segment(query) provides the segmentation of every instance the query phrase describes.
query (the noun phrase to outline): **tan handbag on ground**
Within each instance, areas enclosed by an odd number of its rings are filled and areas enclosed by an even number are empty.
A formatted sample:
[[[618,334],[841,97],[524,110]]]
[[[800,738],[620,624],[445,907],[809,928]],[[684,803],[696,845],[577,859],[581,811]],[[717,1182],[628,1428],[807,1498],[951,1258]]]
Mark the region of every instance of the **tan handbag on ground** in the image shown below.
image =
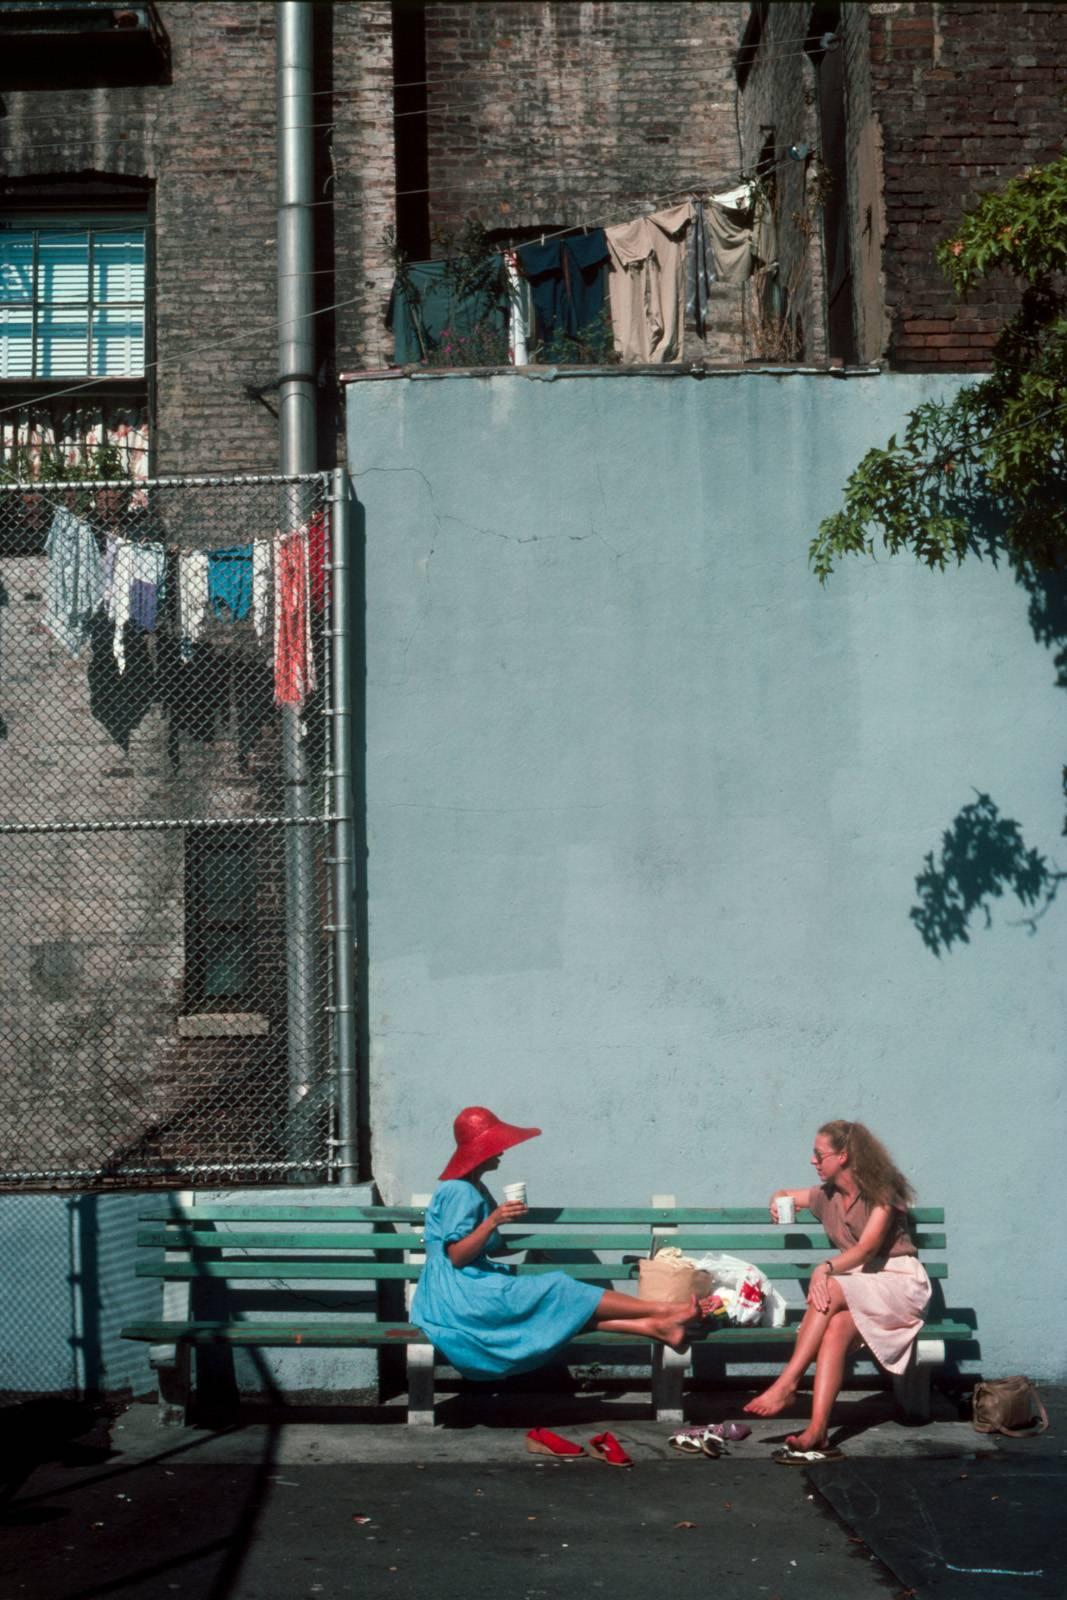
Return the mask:
[[[1047,1412],[1035,1388],[1025,1376],[1017,1375],[1001,1379],[978,1382],[973,1393],[973,1428],[980,1433],[998,1433],[1011,1437],[1024,1437],[1043,1433],[1048,1427]]]

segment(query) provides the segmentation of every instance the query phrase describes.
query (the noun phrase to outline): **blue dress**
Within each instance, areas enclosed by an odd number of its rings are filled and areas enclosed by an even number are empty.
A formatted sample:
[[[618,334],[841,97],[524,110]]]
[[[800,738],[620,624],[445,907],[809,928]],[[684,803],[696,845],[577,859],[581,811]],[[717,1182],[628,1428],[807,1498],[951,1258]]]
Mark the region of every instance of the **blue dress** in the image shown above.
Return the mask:
[[[591,1320],[603,1291],[559,1272],[516,1277],[512,1269],[484,1254],[459,1269],[450,1262],[445,1246],[466,1236],[487,1218],[495,1203],[485,1189],[461,1178],[442,1183],[425,1215],[426,1260],[412,1301],[410,1317],[451,1365],[467,1378],[484,1380],[529,1370],[546,1362]],[[489,1250],[504,1247],[495,1231],[488,1242]]]

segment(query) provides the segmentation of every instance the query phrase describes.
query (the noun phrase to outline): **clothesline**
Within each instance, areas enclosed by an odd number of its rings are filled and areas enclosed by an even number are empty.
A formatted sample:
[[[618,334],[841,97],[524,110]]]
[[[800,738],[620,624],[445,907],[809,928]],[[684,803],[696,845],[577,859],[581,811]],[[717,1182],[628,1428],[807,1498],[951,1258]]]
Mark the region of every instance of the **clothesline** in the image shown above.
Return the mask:
[[[328,536],[324,512],[316,512],[297,528],[241,544],[192,551],[150,540],[131,540],[109,533],[103,551],[91,524],[62,505],[55,512],[46,544],[48,563],[44,617],[46,627],[71,656],[78,656],[92,635],[94,622],[101,615],[112,624],[111,650],[120,677],[126,673],[127,628],[156,634],[162,616],[173,624],[183,664],[192,660],[209,615],[238,624],[251,616],[259,643],[272,639],[276,704],[300,710],[316,684],[311,615],[324,612],[327,604]]]
[[[594,347],[609,336],[604,313],[610,309],[611,342],[621,362],[666,363],[682,359],[683,330],[687,316],[703,338],[713,282],[737,285],[774,260],[775,242],[769,208],[758,206],[758,178],[754,177],[703,198],[692,187],[674,193],[690,196],[681,205],[642,212],[625,223],[573,225],[537,236],[471,265],[466,284],[449,259],[405,264],[397,273],[386,321],[395,335],[395,361],[400,365],[425,361],[438,346],[459,365],[492,365],[505,336],[510,359],[524,365],[531,342],[547,350],[562,339],[561,360],[578,344]],[[507,291],[499,273],[506,267]]]

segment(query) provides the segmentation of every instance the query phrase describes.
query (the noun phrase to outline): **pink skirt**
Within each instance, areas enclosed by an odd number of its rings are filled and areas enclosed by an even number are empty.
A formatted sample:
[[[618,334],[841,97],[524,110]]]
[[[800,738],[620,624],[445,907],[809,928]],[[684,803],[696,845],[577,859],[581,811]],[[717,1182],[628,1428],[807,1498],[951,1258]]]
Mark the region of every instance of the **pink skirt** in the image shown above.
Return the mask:
[[[914,1342],[922,1328],[924,1315],[931,1296],[931,1285],[925,1270],[915,1255],[891,1257],[877,1272],[851,1271],[838,1277],[850,1313],[864,1343],[883,1368],[898,1375],[906,1369]]]

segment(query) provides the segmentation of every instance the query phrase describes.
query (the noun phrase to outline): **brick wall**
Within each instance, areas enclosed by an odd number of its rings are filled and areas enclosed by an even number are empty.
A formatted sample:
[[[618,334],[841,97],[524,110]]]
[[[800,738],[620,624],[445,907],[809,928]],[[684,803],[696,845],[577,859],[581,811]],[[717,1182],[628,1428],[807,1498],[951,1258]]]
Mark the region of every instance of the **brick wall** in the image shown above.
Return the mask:
[[[1007,276],[983,285],[965,305],[957,304],[934,259],[934,249],[985,190],[994,189],[1029,165],[1051,159],[1063,145],[1063,92],[1067,82],[1067,7],[1051,4],[901,4],[842,5],[837,29],[843,61],[844,134],[841,178],[847,186],[847,242],[851,262],[852,352],[861,361],[885,360],[902,370],[982,370],[999,328],[1018,300]],[[833,8],[780,3],[769,7],[745,77],[742,107],[746,160],[757,151],[761,124],[773,123],[782,146],[800,137],[820,149],[818,52],[805,54],[804,41],[824,25]],[[778,180],[782,270],[811,330],[806,353],[817,361],[826,354],[824,269],[825,249],[808,248],[791,223],[799,211],[802,176],[783,167]]]
[[[811,63],[803,57],[799,42],[805,35],[811,8],[809,3],[786,3],[769,7],[758,38],[745,53],[740,117],[746,169],[753,169],[768,150],[776,165],[764,175],[772,187],[778,243],[780,297],[776,308],[756,288],[749,298],[750,354],[769,357],[789,353],[798,360],[822,363],[826,358],[820,218],[812,197],[813,169],[809,163],[789,161],[784,155],[789,146],[803,143],[816,150],[818,137]]]
[[[872,92],[883,135],[885,170],[885,276],[891,362],[904,370],[982,368],[1001,322],[1018,300],[1009,279],[992,280],[975,292],[967,305],[958,305],[932,258],[934,242],[949,235],[965,208],[1030,165],[1050,160],[1062,150],[1064,92],[1067,87],[1067,8],[1057,4],[955,4],[869,7]]]
[[[427,121],[431,226],[440,236],[455,232],[467,216],[494,230],[554,229],[625,221],[655,203],[684,199],[687,188],[733,181],[740,165],[731,61],[744,10],[741,5],[696,3],[508,4],[432,4],[426,7]],[[716,287],[708,354],[715,361],[740,357],[740,291]],[[690,339],[686,354],[706,353]]]

